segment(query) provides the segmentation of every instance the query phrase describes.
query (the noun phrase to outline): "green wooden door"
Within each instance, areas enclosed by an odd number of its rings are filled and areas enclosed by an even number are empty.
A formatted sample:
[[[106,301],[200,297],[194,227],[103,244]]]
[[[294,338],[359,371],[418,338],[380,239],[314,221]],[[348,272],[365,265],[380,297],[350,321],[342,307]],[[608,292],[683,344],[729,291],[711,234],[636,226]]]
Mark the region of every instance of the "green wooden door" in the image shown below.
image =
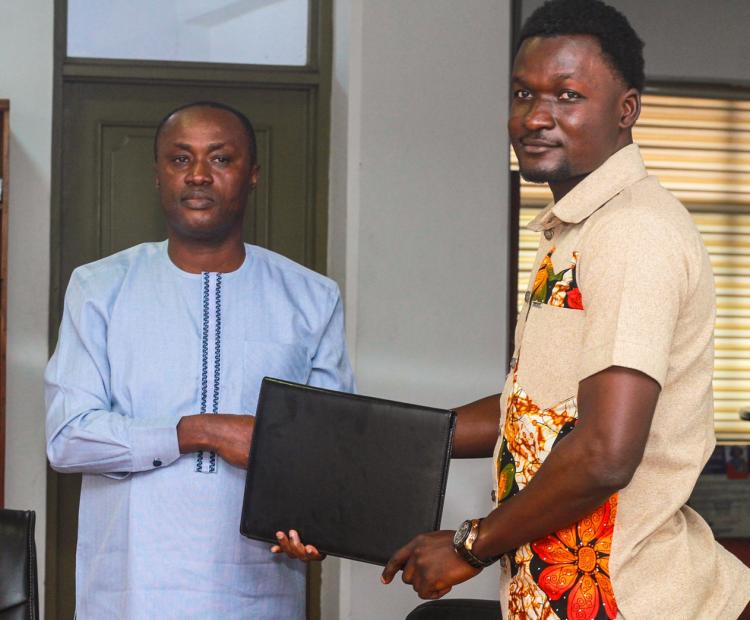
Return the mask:
[[[75,267],[139,243],[165,239],[165,228],[154,184],[153,157],[153,138],[155,127],[166,112],[185,102],[206,99],[220,100],[242,110],[255,124],[261,170],[257,191],[251,195],[245,222],[246,240],[270,248],[311,267],[316,267],[316,255],[324,248],[316,238],[315,219],[314,153],[311,143],[314,128],[310,127],[310,96],[305,90],[248,88],[243,89],[187,86],[144,86],[76,83],[65,87],[64,101],[62,197],[61,212],[61,281],[66,282]]]

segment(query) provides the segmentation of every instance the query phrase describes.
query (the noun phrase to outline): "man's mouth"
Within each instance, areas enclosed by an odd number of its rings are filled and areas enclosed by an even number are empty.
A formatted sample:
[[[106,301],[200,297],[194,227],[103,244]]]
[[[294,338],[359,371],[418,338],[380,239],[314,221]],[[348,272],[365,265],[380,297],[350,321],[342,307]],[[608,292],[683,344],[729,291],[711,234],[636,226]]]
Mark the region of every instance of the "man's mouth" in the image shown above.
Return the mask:
[[[557,148],[561,145],[554,141],[536,138],[523,138],[520,142],[524,152],[528,154],[541,154],[546,152],[553,148]]]
[[[212,196],[208,194],[200,192],[190,192],[181,196],[181,201],[184,206],[193,209],[204,209],[210,206],[214,201]]]

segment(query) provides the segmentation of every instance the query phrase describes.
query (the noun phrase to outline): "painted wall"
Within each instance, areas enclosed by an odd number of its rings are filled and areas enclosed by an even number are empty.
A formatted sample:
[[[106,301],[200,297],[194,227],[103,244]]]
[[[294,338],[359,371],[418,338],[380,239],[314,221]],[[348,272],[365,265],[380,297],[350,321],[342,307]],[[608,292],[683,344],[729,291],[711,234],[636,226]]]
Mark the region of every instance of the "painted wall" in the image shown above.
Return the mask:
[[[647,77],[653,79],[681,79],[687,81],[711,81],[750,85],[750,38],[747,31],[750,20],[750,3],[744,0],[660,0],[656,3],[642,0],[606,0],[624,13],[645,43],[644,51]],[[543,0],[522,0],[522,12],[524,20],[535,8],[543,4]]]
[[[498,391],[505,373],[507,216],[508,210],[506,121],[510,16],[506,0],[411,0],[340,0],[336,3],[331,192],[331,272],[344,286],[348,335],[361,393],[438,406],[458,405]],[[386,588],[379,583],[380,567],[328,559],[323,565],[323,618],[367,620],[402,618],[422,601],[399,580]],[[489,460],[452,463],[443,526],[452,529],[465,518],[488,513],[492,471]],[[497,598],[498,571],[494,568],[454,590],[451,596]]]
[[[26,0],[22,2],[3,3],[0,25],[0,98],[11,99],[10,188],[8,279],[7,416],[6,486],[5,505],[10,508],[35,510],[40,591],[43,591],[46,496],[46,460],[44,446],[44,410],[42,373],[47,360],[48,343],[49,247],[53,40],[53,3],[48,0]]]

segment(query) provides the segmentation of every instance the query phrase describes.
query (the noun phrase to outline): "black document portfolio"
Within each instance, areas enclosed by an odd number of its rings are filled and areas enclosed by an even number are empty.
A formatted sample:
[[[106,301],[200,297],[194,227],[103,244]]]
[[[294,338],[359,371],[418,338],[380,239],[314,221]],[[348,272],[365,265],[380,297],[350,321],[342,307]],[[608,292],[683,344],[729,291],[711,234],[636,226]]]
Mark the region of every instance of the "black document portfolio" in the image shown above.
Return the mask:
[[[261,388],[247,473],[240,531],[245,536],[273,543],[278,530],[298,529],[302,541],[332,555],[383,565],[395,551],[420,533],[439,529],[455,424],[455,412],[320,389],[266,378]]]

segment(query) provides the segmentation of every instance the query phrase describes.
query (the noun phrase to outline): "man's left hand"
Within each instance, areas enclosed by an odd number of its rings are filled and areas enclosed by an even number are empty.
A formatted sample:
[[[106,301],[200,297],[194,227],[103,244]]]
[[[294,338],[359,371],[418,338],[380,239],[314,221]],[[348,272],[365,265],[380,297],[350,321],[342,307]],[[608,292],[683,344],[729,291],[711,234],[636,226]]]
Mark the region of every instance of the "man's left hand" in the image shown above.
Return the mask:
[[[292,529],[288,534],[282,531],[275,532],[278,543],[270,548],[272,553],[285,553],[288,557],[306,562],[315,561],[321,561],[326,558],[326,554],[320,552],[312,545],[307,545],[303,544],[297,531]]]
[[[410,584],[422,599],[438,599],[448,593],[453,586],[468,580],[479,573],[481,569],[474,568],[458,556],[453,547],[454,531],[444,530],[419,535],[393,555],[386,565],[381,577],[382,582],[388,585],[399,570],[403,570],[402,579],[405,583]]]

